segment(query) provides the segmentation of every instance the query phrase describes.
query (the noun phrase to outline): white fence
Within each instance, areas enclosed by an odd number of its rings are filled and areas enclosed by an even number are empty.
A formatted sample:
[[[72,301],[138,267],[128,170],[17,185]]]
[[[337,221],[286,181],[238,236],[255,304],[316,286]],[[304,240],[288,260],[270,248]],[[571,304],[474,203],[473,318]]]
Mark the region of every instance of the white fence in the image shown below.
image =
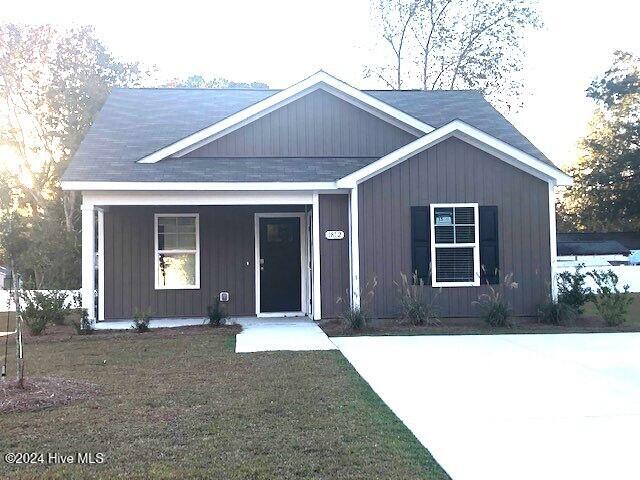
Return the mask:
[[[15,305],[12,298],[10,298],[11,290],[0,290],[0,312],[3,312],[7,311],[7,306],[9,306],[9,311],[15,311]],[[78,294],[80,290],[61,290],[58,292],[64,292],[67,297],[67,305],[69,305],[73,302],[73,298],[74,294]],[[50,292],[47,290],[37,290],[40,292]]]
[[[594,270],[605,272],[611,269],[618,277],[620,290],[625,285],[629,285],[629,292],[640,292],[640,265],[617,265],[615,266],[605,266],[591,267],[587,266],[583,267],[581,271],[584,273]],[[559,266],[556,270],[557,273],[568,271],[575,274],[576,266]],[[587,277],[586,284],[594,290],[596,286],[595,283],[591,277]]]

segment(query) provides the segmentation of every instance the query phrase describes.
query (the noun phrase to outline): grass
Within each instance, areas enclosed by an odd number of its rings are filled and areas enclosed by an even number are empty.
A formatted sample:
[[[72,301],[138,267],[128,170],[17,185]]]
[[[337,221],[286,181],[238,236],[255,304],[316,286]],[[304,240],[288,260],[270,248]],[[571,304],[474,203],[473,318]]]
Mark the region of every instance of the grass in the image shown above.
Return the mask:
[[[340,321],[327,321],[320,325],[329,336],[391,335],[466,335],[499,334],[531,334],[554,333],[575,333],[640,332],[640,293],[632,293],[634,300],[629,309],[625,323],[615,327],[606,326],[603,320],[599,316],[593,304],[589,302],[585,307],[584,314],[579,317],[574,325],[564,326],[545,325],[540,323],[535,319],[514,319],[514,327],[489,327],[480,319],[441,319],[441,324],[432,326],[416,326],[393,319],[378,320],[370,322],[370,326],[358,331],[349,329]]]
[[[106,461],[101,465],[12,466],[0,460],[0,478],[181,478],[260,479],[282,478],[347,479],[375,478],[430,479],[448,478],[430,455],[338,352],[276,352],[238,355],[234,353],[234,332],[226,328],[199,327],[143,333],[97,334],[81,337],[63,333],[28,340],[25,350],[28,376],[56,376],[89,381],[98,387],[96,397],[71,405],[32,412],[0,414],[0,452],[104,452]],[[8,367],[13,367],[12,352]]]

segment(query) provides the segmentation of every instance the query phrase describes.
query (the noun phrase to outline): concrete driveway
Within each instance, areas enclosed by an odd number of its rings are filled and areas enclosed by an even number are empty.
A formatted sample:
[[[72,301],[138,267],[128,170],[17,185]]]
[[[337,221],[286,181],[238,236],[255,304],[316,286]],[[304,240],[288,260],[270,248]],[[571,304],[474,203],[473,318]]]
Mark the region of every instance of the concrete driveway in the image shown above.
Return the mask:
[[[374,337],[336,338],[331,339],[363,377],[433,455],[454,480],[575,479],[640,479],[640,333],[617,334]]]

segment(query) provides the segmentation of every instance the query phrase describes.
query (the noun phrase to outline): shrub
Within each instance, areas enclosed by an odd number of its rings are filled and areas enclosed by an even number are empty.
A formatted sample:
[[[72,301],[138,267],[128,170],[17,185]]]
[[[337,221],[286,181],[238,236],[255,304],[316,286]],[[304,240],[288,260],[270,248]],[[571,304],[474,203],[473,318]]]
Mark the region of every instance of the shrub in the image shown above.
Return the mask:
[[[549,298],[546,302],[538,306],[538,318],[540,323],[551,325],[570,325],[574,323],[578,313],[574,307],[566,303]]]
[[[134,329],[139,333],[145,332],[149,330],[149,325],[151,318],[149,311],[145,310],[141,311],[137,309],[134,313],[134,318],[132,326],[133,330]]]
[[[354,330],[363,330],[371,320],[371,316],[368,310],[368,307],[372,301],[375,295],[375,290],[377,286],[377,280],[375,276],[372,282],[367,282],[364,289],[365,293],[361,295],[360,307],[355,307],[351,305],[351,301],[346,299],[350,299],[350,291],[347,289],[345,297],[339,297],[336,303],[341,303],[346,304],[346,308],[344,312],[339,315],[339,319],[348,326],[349,329]]]
[[[518,288],[518,284],[513,279],[513,274],[509,274],[504,277],[502,282],[496,287],[488,284],[488,293],[481,294],[478,298],[478,300],[473,303],[478,305],[481,317],[490,327],[510,327],[514,325],[511,320],[512,310],[505,298],[505,291]]]
[[[352,330],[361,330],[365,328],[371,319],[370,315],[364,310],[360,308],[356,308],[350,307],[341,315],[341,320]]]
[[[93,324],[89,318],[87,309],[83,308],[81,311],[80,321],[70,320],[75,329],[78,335],[88,335],[93,333],[95,329]]]
[[[593,270],[587,274],[593,279],[597,286],[597,290],[595,295],[592,300],[598,312],[608,326],[617,326],[625,322],[629,307],[633,300],[632,296],[629,293],[629,285],[625,285],[622,292],[618,287],[618,276],[611,270],[604,272]]]
[[[437,312],[435,305],[437,298],[441,292],[441,288],[431,297],[429,302],[424,300],[424,283],[422,279],[418,279],[417,271],[412,274],[412,281],[410,282],[407,275],[403,273],[400,274],[401,279],[400,283],[394,282],[398,288],[400,307],[401,305],[401,315],[404,320],[409,322],[414,325],[428,325],[432,326],[442,324],[437,317]]]
[[[46,326],[48,322],[46,316],[40,311],[32,312],[27,310],[27,308],[23,308],[22,317],[28,329],[32,335],[37,336],[41,334],[45,331]]]
[[[594,297],[590,287],[585,286],[587,275],[581,272],[585,264],[579,264],[576,268],[574,273],[567,271],[558,274],[558,302],[571,306],[575,310],[577,314],[582,314],[584,305]]]
[[[66,300],[66,294],[62,292],[50,291],[52,292],[24,291],[19,294],[24,305],[24,312],[25,322],[29,317],[32,322],[38,323],[43,320],[45,324],[50,322],[56,325],[63,325],[68,310],[65,306]],[[38,316],[43,318],[41,320],[35,321],[36,311]]]
[[[224,324],[226,317],[226,313],[219,299],[216,299],[213,305],[209,305],[207,308],[207,314],[209,318],[208,325],[214,327],[220,326]]]

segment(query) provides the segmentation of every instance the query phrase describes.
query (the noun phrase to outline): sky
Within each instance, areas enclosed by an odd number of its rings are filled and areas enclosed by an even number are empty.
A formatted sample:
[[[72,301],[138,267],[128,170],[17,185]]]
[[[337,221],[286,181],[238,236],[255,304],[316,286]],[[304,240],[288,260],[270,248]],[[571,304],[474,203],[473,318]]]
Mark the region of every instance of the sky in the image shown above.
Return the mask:
[[[362,77],[363,66],[375,57],[376,32],[371,20],[369,0],[283,0],[203,1],[183,0],[179,2],[111,0],[107,2],[64,0],[4,0],[0,13],[0,21],[13,21],[25,23],[88,24],[95,26],[98,35],[116,56],[156,66],[167,78],[197,73],[204,76],[228,78],[237,81],[262,81],[274,88],[287,87],[321,68],[358,88],[382,88],[379,84]],[[606,70],[616,49],[621,49],[640,54],[640,35],[638,25],[640,2],[633,0],[539,0],[540,12],[545,25],[543,29],[528,33],[523,47],[526,53],[524,107],[506,117],[556,163],[566,167],[577,158],[577,142],[586,132],[594,105],[584,95],[591,80]]]

